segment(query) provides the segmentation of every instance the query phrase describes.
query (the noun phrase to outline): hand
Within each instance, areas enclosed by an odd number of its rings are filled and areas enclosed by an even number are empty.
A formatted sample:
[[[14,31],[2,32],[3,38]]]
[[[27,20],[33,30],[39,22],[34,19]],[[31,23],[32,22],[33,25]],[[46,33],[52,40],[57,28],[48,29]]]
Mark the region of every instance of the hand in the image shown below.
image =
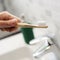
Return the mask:
[[[18,29],[17,24],[18,23],[22,22],[21,21],[19,18],[5,11],[3,12],[1,12],[0,15],[0,28],[2,31],[6,31],[10,32],[14,31]]]

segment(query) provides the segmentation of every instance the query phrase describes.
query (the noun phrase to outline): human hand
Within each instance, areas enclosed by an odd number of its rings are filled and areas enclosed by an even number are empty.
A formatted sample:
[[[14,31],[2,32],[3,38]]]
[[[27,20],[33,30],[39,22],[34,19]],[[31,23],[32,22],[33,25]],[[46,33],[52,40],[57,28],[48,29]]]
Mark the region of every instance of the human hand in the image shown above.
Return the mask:
[[[8,12],[4,11],[5,12],[1,12],[0,15],[0,28],[2,31],[6,31],[10,32],[14,31],[18,29],[17,24],[18,23],[22,22],[21,21],[19,18],[13,15]]]

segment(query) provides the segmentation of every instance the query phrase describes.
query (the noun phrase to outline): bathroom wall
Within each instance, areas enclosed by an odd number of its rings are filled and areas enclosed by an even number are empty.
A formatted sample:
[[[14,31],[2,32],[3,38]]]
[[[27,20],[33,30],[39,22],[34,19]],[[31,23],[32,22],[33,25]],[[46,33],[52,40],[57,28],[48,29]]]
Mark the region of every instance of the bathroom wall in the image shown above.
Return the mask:
[[[60,0],[6,0],[5,5],[6,5],[6,7],[10,7],[6,9],[17,16],[19,16],[23,20],[30,23],[36,23],[37,21],[41,21],[41,20],[47,21],[47,23],[50,23],[48,31],[49,30],[49,33],[48,34],[50,34],[51,37],[53,32],[54,37],[53,37],[53,40],[58,46],[60,46],[60,40],[59,40],[60,39]],[[46,33],[44,32],[44,33]],[[52,32],[50,33],[50,32]],[[39,34],[41,34],[39,33]],[[51,22],[52,22],[52,23]],[[49,29],[50,29],[50,30]],[[38,33],[37,33],[38,34]]]

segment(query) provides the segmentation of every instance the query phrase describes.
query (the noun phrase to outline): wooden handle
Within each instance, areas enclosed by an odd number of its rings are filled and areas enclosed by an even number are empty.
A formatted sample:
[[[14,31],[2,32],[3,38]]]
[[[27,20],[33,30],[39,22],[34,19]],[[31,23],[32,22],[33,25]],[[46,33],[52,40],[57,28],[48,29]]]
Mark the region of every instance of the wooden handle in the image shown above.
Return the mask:
[[[48,28],[48,26],[43,26],[33,25],[25,23],[18,23],[17,26],[19,26],[23,28]]]

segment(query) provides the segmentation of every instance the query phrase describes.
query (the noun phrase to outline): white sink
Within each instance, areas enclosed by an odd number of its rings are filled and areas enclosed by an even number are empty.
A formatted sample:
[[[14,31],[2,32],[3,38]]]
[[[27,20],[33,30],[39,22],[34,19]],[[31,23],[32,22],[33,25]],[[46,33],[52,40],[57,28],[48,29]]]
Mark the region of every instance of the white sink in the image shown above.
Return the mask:
[[[41,56],[41,60],[58,60],[56,56],[53,52],[52,52],[45,54],[42,58]]]
[[[31,53],[28,47],[20,47],[22,48],[17,49],[6,54],[0,56],[0,60],[33,60],[32,54]]]
[[[37,60],[60,60],[60,50],[54,45],[52,45],[49,50],[46,50],[45,52],[38,56]]]

